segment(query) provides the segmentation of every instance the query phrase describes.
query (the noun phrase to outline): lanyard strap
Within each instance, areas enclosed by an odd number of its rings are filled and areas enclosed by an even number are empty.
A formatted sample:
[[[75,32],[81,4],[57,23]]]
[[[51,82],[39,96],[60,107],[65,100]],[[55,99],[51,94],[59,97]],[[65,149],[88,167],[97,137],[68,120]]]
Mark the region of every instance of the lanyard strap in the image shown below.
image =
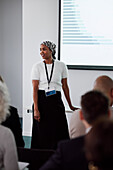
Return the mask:
[[[50,79],[49,78],[47,69],[46,62],[44,62],[45,66],[46,73],[48,84],[48,90],[49,88],[49,84],[50,84],[53,72],[54,64],[54,59],[53,61],[51,70]]]

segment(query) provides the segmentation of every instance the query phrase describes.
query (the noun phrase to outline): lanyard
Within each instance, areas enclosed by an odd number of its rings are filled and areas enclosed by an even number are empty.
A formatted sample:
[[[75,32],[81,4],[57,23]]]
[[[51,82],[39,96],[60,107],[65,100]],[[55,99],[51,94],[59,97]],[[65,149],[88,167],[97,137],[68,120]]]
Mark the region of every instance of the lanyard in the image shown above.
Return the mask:
[[[47,69],[46,62],[44,62],[45,66],[46,73],[48,84],[48,90],[49,88],[49,84],[50,84],[53,72],[54,65],[54,61],[53,61],[51,70],[50,79],[49,78]]]

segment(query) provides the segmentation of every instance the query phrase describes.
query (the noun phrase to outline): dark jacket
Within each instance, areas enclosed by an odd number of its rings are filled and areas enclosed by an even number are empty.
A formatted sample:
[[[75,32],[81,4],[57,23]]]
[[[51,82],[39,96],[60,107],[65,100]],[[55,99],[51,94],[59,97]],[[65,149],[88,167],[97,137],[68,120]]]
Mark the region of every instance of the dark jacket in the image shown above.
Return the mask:
[[[52,169],[57,170],[55,169],[66,170],[88,170],[87,166],[87,162],[85,157],[84,148],[84,136],[83,136],[73,139],[65,141],[59,143],[58,147],[55,153],[46,163],[43,167],[40,168],[40,170],[48,170]]]
[[[18,113],[16,108],[12,106],[11,105],[9,110],[10,112],[10,117],[9,115],[3,123],[2,121],[2,125],[11,129],[11,131],[12,131],[15,138],[16,144],[18,147],[24,147],[24,141],[22,137],[22,130],[19,118]]]

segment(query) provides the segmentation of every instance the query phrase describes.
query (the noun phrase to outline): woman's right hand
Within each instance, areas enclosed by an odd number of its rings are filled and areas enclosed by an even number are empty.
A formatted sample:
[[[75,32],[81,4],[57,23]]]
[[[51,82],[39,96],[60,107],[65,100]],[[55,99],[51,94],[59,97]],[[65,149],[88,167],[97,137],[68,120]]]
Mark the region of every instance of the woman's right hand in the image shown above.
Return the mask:
[[[39,110],[34,110],[34,119],[38,121],[39,123],[40,121],[40,114]]]

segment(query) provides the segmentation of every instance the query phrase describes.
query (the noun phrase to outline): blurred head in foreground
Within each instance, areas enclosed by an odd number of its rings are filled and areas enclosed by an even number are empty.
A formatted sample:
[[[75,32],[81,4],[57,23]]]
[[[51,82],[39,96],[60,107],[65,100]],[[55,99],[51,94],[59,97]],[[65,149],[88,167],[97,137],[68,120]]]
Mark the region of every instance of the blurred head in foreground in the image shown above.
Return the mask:
[[[103,118],[101,118],[96,122],[88,134],[86,135],[85,140],[85,145],[86,157],[89,162],[89,170],[113,170],[113,121],[109,119]]]

